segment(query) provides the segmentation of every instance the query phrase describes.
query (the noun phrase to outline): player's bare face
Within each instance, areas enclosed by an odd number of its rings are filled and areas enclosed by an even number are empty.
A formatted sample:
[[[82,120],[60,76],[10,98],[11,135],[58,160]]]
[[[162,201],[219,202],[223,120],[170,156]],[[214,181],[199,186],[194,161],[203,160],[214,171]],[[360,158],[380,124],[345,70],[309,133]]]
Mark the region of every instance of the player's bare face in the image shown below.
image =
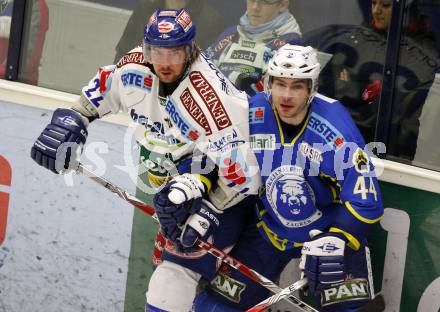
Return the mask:
[[[372,0],[372,7],[371,7],[374,25],[378,30],[384,31],[388,28],[391,18],[392,9],[392,5],[393,1],[391,0]]]
[[[282,1],[276,0],[247,0],[247,14],[250,24],[254,26],[270,22],[274,19],[279,15],[281,11],[283,11]]]
[[[175,81],[181,77],[185,68],[185,66],[188,60],[188,56],[186,51],[184,47],[172,48],[162,48],[152,47],[150,52],[151,58],[151,62],[154,68],[156,74],[159,78],[161,82],[167,83],[171,83]]]
[[[309,96],[309,91],[308,84],[306,79],[295,79],[274,77],[273,80],[271,89],[272,99],[272,103],[282,121],[293,125],[297,125],[301,123],[307,113],[308,104],[307,103]]]

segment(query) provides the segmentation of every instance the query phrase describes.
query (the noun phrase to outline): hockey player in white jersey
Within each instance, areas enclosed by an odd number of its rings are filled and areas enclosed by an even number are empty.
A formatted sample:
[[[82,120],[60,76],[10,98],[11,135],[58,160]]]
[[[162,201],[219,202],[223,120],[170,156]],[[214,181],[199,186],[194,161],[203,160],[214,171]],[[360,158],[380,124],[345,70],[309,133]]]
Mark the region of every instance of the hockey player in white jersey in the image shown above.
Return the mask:
[[[182,207],[173,216],[183,226],[189,214],[187,202],[196,200],[199,205],[192,205],[192,212],[205,227],[201,228],[191,223],[185,229],[186,237],[210,239],[220,249],[230,249],[238,237],[247,212],[243,205],[235,205],[248,195],[257,191],[259,182],[256,160],[248,147],[248,103],[246,94],[237,90],[201,52],[194,42],[196,30],[186,10],[159,10],[151,16],[146,26],[143,46],[133,49],[115,65],[104,66],[82,91],[79,101],[70,109],[55,109],[51,120],[32,147],[31,156],[37,163],[56,173],[75,168],[80,153],[88,135],[87,127],[91,121],[113,113],[128,112],[136,125],[135,136],[141,147],[155,157],[147,157],[148,177],[152,185],[161,186],[165,181],[173,181],[166,186],[170,192],[175,191],[174,201]],[[201,277],[212,279],[218,265],[213,257],[199,250],[189,253],[182,253],[172,244],[165,243],[163,260],[155,270],[150,281],[147,294],[147,310],[152,311],[190,311],[198,282]],[[162,198],[162,204],[156,208],[166,238],[172,237],[173,233],[161,209],[167,206],[168,198]],[[215,166],[215,170],[205,170],[201,163]],[[175,165],[165,168],[163,159]],[[220,230],[228,235],[216,235]],[[202,157],[191,157],[196,153]],[[176,174],[180,177],[172,180]],[[193,159],[200,159],[198,164]]]

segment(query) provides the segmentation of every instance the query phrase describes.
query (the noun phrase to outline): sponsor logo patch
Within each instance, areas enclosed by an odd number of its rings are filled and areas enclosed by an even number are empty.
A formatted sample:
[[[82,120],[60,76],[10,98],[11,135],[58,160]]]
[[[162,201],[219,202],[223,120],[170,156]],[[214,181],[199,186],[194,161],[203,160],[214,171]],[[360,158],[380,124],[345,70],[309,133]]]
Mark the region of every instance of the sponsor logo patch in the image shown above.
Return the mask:
[[[369,300],[370,296],[368,282],[366,279],[353,279],[345,281],[343,284],[327,289],[323,290],[321,294],[321,306],[327,306],[343,302],[351,302],[355,300]]]
[[[174,145],[179,143],[181,142],[173,137],[175,136],[169,135],[165,135],[164,125],[161,123],[157,121],[153,122],[146,116],[138,113],[135,109],[131,109],[130,114],[131,119],[135,122],[136,122],[145,127],[149,133],[151,132],[157,139],[165,141],[170,145]]]
[[[207,146],[208,150],[213,152],[220,151],[224,152],[233,148],[239,145],[239,144],[243,144],[246,142],[243,140],[237,140],[238,136],[237,132],[234,129],[233,131],[222,136],[220,139],[216,140],[212,140],[210,139]]]
[[[250,139],[249,141],[251,149],[256,150],[275,150],[276,148],[276,139],[274,134],[258,134],[254,135],[250,135]]]
[[[249,111],[249,121],[251,124],[262,123],[264,122],[265,110],[265,108],[263,107],[257,107],[253,108],[250,108]]]
[[[169,99],[165,107],[165,109],[174,125],[178,128],[183,135],[189,139],[195,141],[199,136],[200,135],[197,130],[191,127],[190,125],[183,116],[183,114],[181,113],[176,105]]]
[[[182,93],[180,96],[180,101],[181,99],[182,103],[186,110],[191,116],[200,126],[204,128],[206,135],[211,135],[212,131],[207,119],[202,110],[192,95],[188,88],[186,88]]]
[[[176,18],[176,22],[180,24],[186,33],[190,28],[191,28],[192,24],[191,18],[189,14],[184,10],[182,10],[182,11]]]
[[[174,25],[172,23],[163,21],[158,24],[158,31],[161,33],[167,33],[171,32],[174,28]]]
[[[211,289],[230,300],[236,303],[240,302],[242,292],[246,289],[246,285],[226,275],[219,271],[210,284]]]
[[[223,159],[223,164],[219,165],[219,170],[222,176],[230,182],[227,184],[229,187],[233,187],[237,185],[245,185],[251,180],[246,177],[245,169],[243,169],[239,161],[234,160],[228,157]],[[244,166],[246,164],[243,162]]]
[[[143,53],[141,52],[133,52],[125,55],[120,59],[116,65],[117,68],[119,68],[125,65],[130,63],[141,64],[145,65],[144,62]]]
[[[307,127],[309,129],[316,134],[322,138],[327,143],[331,143],[337,149],[343,146],[345,142],[345,140],[343,136],[328,120],[321,116],[313,112],[310,117]]]
[[[247,40],[242,40],[241,43],[242,46],[248,48],[254,48],[256,44],[256,42]]]
[[[123,84],[124,87],[128,87],[130,86],[138,88],[144,90],[148,92],[151,92],[151,90],[153,82],[153,78],[152,74],[139,71],[124,71],[124,72],[121,76],[121,80]]]
[[[320,150],[317,149],[312,147],[311,145],[306,142],[302,142],[299,146],[299,150],[301,153],[303,155],[308,159],[313,162],[317,163],[321,163],[323,160],[322,154]]]
[[[244,60],[252,62],[256,62],[255,61],[257,54],[257,53],[245,50],[236,50],[231,53],[231,59],[235,59]]]
[[[210,113],[213,118],[218,129],[221,130],[232,125],[232,123],[219,97],[212,86],[208,82],[204,76],[198,71],[192,71],[189,76],[191,83],[206,105]]]

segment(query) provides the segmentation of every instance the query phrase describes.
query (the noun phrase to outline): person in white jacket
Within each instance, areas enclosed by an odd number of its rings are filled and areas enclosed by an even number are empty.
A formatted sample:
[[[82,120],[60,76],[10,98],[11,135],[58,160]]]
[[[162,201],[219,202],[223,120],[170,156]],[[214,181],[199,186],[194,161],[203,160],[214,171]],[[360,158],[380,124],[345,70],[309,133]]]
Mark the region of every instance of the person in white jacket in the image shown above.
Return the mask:
[[[276,50],[287,43],[296,44],[301,43],[301,30],[295,18],[289,10],[289,0],[248,0],[245,13],[240,19],[239,24],[226,29],[207,50],[206,53],[226,76],[236,85],[238,89],[245,91],[250,95],[254,95],[258,91],[262,91],[262,85],[261,81],[263,73],[266,71],[268,61]]]

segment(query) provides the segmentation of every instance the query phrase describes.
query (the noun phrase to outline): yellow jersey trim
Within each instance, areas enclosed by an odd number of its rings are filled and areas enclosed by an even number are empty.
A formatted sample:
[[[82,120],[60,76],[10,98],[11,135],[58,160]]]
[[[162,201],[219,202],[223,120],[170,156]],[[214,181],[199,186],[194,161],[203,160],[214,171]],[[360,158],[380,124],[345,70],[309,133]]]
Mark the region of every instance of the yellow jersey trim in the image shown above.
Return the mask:
[[[350,212],[352,214],[359,220],[365,223],[372,224],[377,222],[383,218],[383,215],[378,218],[374,219],[370,219],[363,217],[358,213],[355,210],[347,200],[345,203],[345,205]]]
[[[286,250],[288,246],[292,246],[296,248],[301,247],[302,247],[303,243],[297,243],[284,238],[284,239],[278,237],[278,235],[272,231],[270,229],[265,223],[264,221],[260,221],[256,224],[258,228],[262,228],[268,238],[273,245],[275,247],[279,250],[281,251],[285,251]]]
[[[207,189],[206,192],[207,192],[211,191],[212,185],[211,181],[207,178],[204,176],[199,174],[195,174],[196,177],[205,185]]]
[[[301,129],[298,134],[294,137],[290,143],[285,143],[284,133],[281,126],[280,121],[280,119],[276,110],[277,109],[273,109],[274,114],[276,119],[282,145],[290,147],[293,146],[296,141],[299,137],[304,131],[308,124],[311,114],[309,113],[306,119],[306,121]]]
[[[344,235],[348,240],[349,241],[348,244],[349,247],[356,251],[359,250],[361,244],[360,243],[354,236],[349,233],[338,228],[332,227],[329,230],[329,232],[338,233],[340,233]]]

